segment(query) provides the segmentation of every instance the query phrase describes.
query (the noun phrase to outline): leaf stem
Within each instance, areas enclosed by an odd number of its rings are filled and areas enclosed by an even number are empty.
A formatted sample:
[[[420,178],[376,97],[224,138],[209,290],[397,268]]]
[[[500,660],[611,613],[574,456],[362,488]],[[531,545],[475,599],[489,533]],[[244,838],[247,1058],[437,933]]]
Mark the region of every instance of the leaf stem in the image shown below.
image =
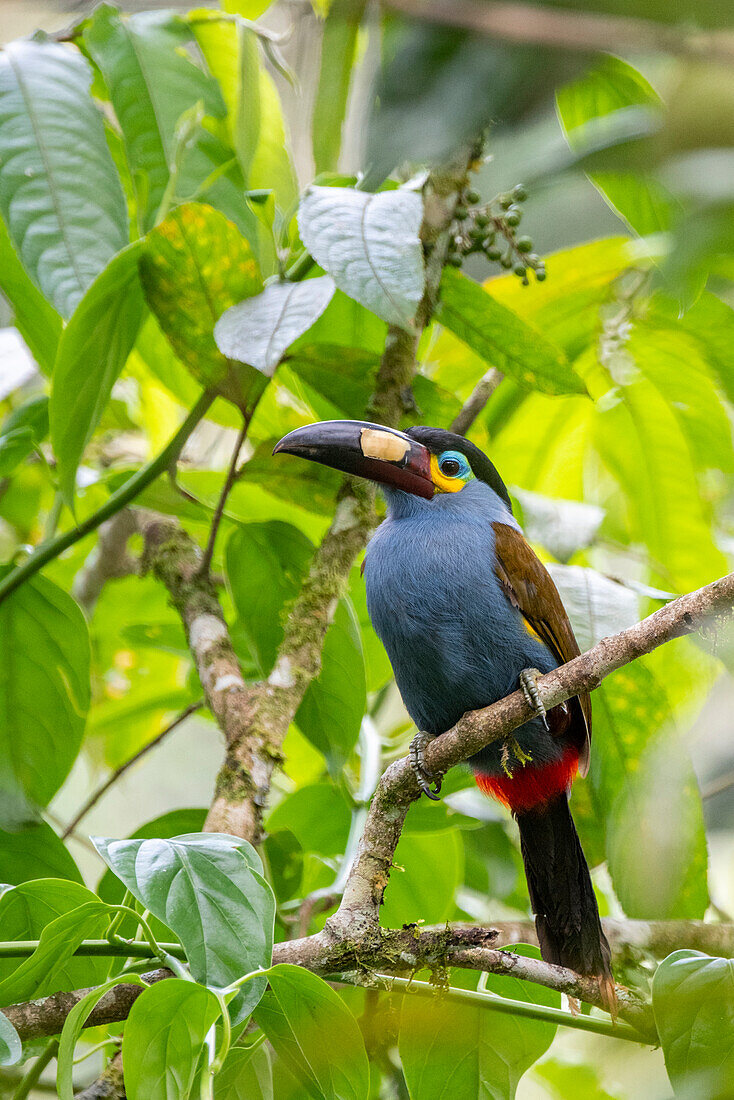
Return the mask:
[[[251,417],[249,413],[243,417],[243,423],[238,434],[227,475],[214,512],[207,542],[200,565],[197,571],[198,576],[207,578],[209,574],[217,536],[227,499],[237,477],[237,467],[240,453],[246,438]]]
[[[588,1016],[575,1016],[556,1008],[519,1001],[491,994],[455,988],[442,991],[429,983],[377,973],[372,976],[386,990],[400,989],[409,994],[443,1000],[464,1005],[471,1005],[492,1011],[545,1022],[645,1045],[653,1045],[633,1027],[623,1023],[611,1023]],[[331,975],[328,980],[351,985],[355,984],[347,975]]]
[[[104,505],[80,524],[42,544],[24,561],[0,581],[0,603],[21,585],[37,573],[40,569],[125,507],[177,459],[184,444],[211,404],[215,395],[209,391],[205,391],[164,449],[153,459],[139,470],[114,493],[110,496]]]
[[[75,956],[94,957],[113,957],[149,959],[157,959],[163,953],[177,960],[185,960],[186,956],[182,945],[173,943],[164,943],[157,945],[158,950],[153,950],[149,944],[140,942],[129,942],[125,941],[111,943],[106,940],[84,940],[74,953]],[[0,958],[26,958],[31,956],[39,945],[40,940],[20,940],[0,942]]]

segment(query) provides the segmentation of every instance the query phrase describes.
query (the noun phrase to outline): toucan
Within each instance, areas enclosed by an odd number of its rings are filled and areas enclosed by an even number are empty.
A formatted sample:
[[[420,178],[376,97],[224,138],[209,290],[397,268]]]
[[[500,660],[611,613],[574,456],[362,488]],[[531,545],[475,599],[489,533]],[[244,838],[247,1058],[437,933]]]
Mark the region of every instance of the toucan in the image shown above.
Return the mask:
[[[478,447],[459,434],[427,426],[411,427],[405,432],[366,422],[339,419],[305,426],[287,434],[273,452],[299,456],[378,483],[385,493],[388,513],[367,546],[363,569],[369,617],[387,651],[404,704],[419,732],[411,746],[411,761],[423,791],[436,799],[441,782],[427,770],[423,753],[428,740],[452,728],[465,712],[487,706],[521,687],[535,714],[510,739],[490,744],[468,760],[480,788],[507,806],[517,821],[530,898],[543,959],[598,978],[604,1002],[614,1008],[614,991],[608,943],[603,931],[590,875],[569,808],[568,798],[575,775],[588,772],[591,730],[591,702],[585,693],[545,712],[535,679],[580,653],[567,613],[551,577],[522,534],[506,487],[493,463]]]

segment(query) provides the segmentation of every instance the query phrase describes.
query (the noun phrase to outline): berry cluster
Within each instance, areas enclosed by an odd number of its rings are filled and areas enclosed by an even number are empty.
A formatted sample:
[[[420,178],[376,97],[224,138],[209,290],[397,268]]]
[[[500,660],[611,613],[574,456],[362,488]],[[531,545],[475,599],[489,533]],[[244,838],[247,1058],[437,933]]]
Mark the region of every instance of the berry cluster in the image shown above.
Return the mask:
[[[543,260],[533,250],[533,242],[529,236],[518,236],[517,229],[522,218],[521,204],[527,199],[526,189],[521,185],[517,185],[509,192],[500,194],[483,204],[478,192],[470,188],[465,190],[455,211],[456,226],[449,248],[447,263],[460,268],[465,256],[482,252],[488,260],[499,263],[505,269],[512,269],[525,286],[529,285],[528,271],[533,270],[537,281],[542,282],[547,277]]]

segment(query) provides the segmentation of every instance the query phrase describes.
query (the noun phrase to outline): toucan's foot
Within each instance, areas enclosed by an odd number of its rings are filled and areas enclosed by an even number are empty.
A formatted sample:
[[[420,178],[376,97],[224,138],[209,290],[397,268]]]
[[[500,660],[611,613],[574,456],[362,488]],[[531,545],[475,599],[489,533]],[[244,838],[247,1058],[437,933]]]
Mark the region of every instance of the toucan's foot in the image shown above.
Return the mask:
[[[519,678],[520,687],[528,703],[532,708],[536,717],[540,718],[543,722],[545,729],[549,731],[549,726],[546,714],[546,709],[540,697],[537,685],[537,680],[541,674],[537,668],[527,668],[521,671]]]
[[[510,735],[503,743],[501,753],[501,765],[504,772],[508,778],[513,778],[513,769],[510,758],[511,754],[523,767],[527,764],[532,762],[532,756],[524,751],[515,737]]]
[[[426,746],[433,740],[433,735],[420,730],[410,743],[410,762],[419,785],[428,798],[434,801],[439,801],[442,782],[442,777],[430,771],[426,768],[424,755]],[[435,789],[431,789],[431,782],[435,782]]]

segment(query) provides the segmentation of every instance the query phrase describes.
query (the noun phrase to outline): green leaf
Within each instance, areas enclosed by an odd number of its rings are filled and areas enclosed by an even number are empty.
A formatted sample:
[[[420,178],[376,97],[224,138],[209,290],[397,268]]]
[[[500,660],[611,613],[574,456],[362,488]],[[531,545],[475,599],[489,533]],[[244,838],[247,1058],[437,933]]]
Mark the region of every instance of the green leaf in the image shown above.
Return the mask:
[[[39,997],[58,990],[64,969],[82,940],[101,937],[109,922],[109,910],[106,904],[98,900],[87,902],[55,919],[44,927],[37,947],[32,955],[21,962],[13,972],[0,983],[0,1004],[4,1005]]]
[[[655,1020],[661,1040],[667,1072],[676,1095],[689,1098],[706,1096],[706,1100],[727,1100],[731,1095],[731,1084],[734,1077],[734,960],[711,957],[693,950],[679,950],[668,956],[655,971],[652,987],[652,1000]]]
[[[105,4],[97,8],[85,25],[84,44],[103,74],[120,125],[139,207],[139,220],[145,231],[154,225],[178,151],[177,127],[181,118],[201,104],[209,120],[222,119],[226,111],[216,81],[194,60],[197,50],[191,29],[179,15],[170,11],[147,11],[128,16]],[[193,197],[207,178],[233,156],[214,134],[201,127],[192,139],[180,160],[175,199],[181,200]],[[244,220],[252,229],[256,223],[246,208],[239,188],[223,175],[207,191],[207,200],[224,209],[242,225]]]
[[[2,1012],[0,1012],[0,1066],[12,1066],[21,1061],[23,1050],[20,1038],[14,1026]]]
[[[340,601],[326,636],[322,650],[322,667],[318,678],[311,682],[295,717],[296,723],[312,744],[325,755],[332,776],[337,776],[346,763],[357,741],[361,721],[366,709],[366,681],[359,626],[354,610],[347,601]]]
[[[606,145],[605,136],[616,145],[618,138],[616,130],[620,120],[639,114],[642,120],[647,117],[652,125],[660,124],[663,108],[660,98],[641,73],[617,57],[605,56],[593,70],[555,93],[557,112],[570,148],[580,154]],[[642,236],[668,231],[677,204],[653,176],[644,172],[601,171],[591,173],[590,178],[606,200],[633,230]]]
[[[189,1096],[207,1034],[220,1014],[219,1004],[215,996],[203,986],[179,979],[167,979],[148,988],[134,1002],[124,1029],[122,1049],[126,1093],[130,1100],[178,1100]]]
[[[634,765],[634,771],[617,795],[607,822],[607,851],[609,868],[618,898],[627,916],[643,919],[702,919],[709,903],[707,876],[708,855],[702,804],[694,772],[684,742],[668,733],[653,741]]]
[[[0,436],[22,429],[29,429],[31,433],[34,443],[39,444],[47,437],[49,429],[49,416],[48,412],[49,400],[45,394],[38,394],[14,409],[9,413],[0,426]]]
[[[255,1013],[256,1019],[280,1058],[299,1081],[308,1095],[316,1100],[367,1100],[369,1093],[369,1068],[363,1040],[355,1019],[339,997],[322,979],[300,967],[286,964],[279,964],[271,968],[268,975],[270,990],[263,998]]]
[[[25,828],[17,832],[0,832],[0,882],[15,885],[31,880],[45,878],[65,878],[82,883],[81,875],[72,857],[49,824],[43,822]]]
[[[0,786],[4,793],[21,792],[38,806],[45,806],[60,787],[77,755],[83,732],[90,698],[90,650],[87,624],[80,609],[71,597],[46,577],[37,576],[14,592],[0,605],[0,635],[3,639],[4,658],[0,666]],[[0,808],[0,824],[8,821]]]
[[[12,245],[4,223],[0,218],[0,292],[5,295],[11,307],[15,324],[44,374],[49,375],[52,371],[62,324],[60,316],[41,293],[25,271]]]
[[[199,203],[190,203],[178,207],[148,235],[140,261],[140,271],[147,301],[175,352],[200,384],[206,388],[218,387],[238,405],[245,400],[248,388],[259,377],[251,368],[241,367],[235,369],[217,349],[213,334],[215,324],[224,311],[236,303],[261,292],[262,280],[250,247],[235,225],[213,208]]]
[[[296,596],[313,553],[313,544],[294,526],[278,521],[267,523],[249,523],[236,526],[229,539],[225,553],[227,581],[238,618],[238,625],[242,625],[264,675],[272,669],[278,647],[283,637],[282,613],[285,603]]]
[[[174,810],[159,816],[146,823],[134,832],[129,839],[135,840],[169,838],[187,833],[202,832],[207,812],[203,809],[187,809]],[[126,889],[118,877],[108,867],[97,885],[97,893],[101,899],[111,904],[121,904]]]
[[[314,163],[316,174],[337,170],[348,97],[356,54],[359,29],[365,8],[365,2],[352,3],[348,0],[338,0],[331,8],[325,22],[322,41],[320,72],[312,123]]]
[[[137,984],[145,988],[145,984],[139,976],[131,973],[116,977],[92,990],[73,1007],[66,1018],[61,1034],[57,1058],[57,1076],[56,1081],[59,1100],[74,1100],[73,1072],[74,1068],[74,1051],[88,1017],[94,1008],[105,994],[119,984],[124,983]]]
[[[350,189],[313,186],[308,190],[299,207],[298,224],[305,245],[318,264],[331,275],[339,288],[387,322],[410,329],[423,292],[425,278],[419,233],[422,217],[422,200],[418,194],[403,189],[373,194]]]
[[[143,314],[144,304],[138,272],[139,243],[135,243],[120,253],[104,270],[87,291],[62,334],[54,372],[49,412],[52,439],[58,466],[60,488],[68,505],[72,507],[77,467],[108,402],[114,385],[135,343]]]
[[[263,877],[261,860],[250,843],[224,834],[192,834],[165,840],[112,840],[97,837],[94,842],[101,855],[126,886],[150,911],[181,939],[194,978],[209,985],[224,987],[246,973],[271,964],[275,900],[269,886]],[[238,1021],[250,1013],[264,991],[266,979],[254,978],[246,984],[234,1003]]]
[[[350,809],[341,790],[331,783],[322,782],[301,787],[285,797],[267,816],[267,829],[270,834],[282,830],[288,830],[297,838],[303,851],[317,853],[324,856],[337,856],[344,852],[350,826]]]
[[[579,393],[585,390],[583,382],[567,361],[562,351],[549,342],[539,330],[531,327],[499,302],[478,284],[454,269],[446,268],[442,276],[440,301],[436,316],[441,323],[462,340],[488,364],[515,378],[524,385],[550,393]]]
[[[85,59],[66,46],[42,39],[24,39],[9,44],[0,56],[0,208],[11,239],[27,272],[62,316],[69,317],[87,289],[113,256],[128,243],[128,220],[123,192],[108,149],[101,115],[90,96],[91,70]]]
[[[541,545],[559,561],[565,563],[578,551],[589,548],[593,543],[604,517],[604,510],[596,505],[583,502],[550,498],[528,490],[513,488],[512,495],[520,503],[520,514],[518,518],[529,541]]]
[[[5,478],[12,474],[17,467],[25,460],[33,449],[34,443],[33,431],[29,428],[20,428],[0,435],[0,477]]]
[[[214,335],[218,348],[225,356],[251,365],[270,378],[290,345],[309,328],[324,311],[334,292],[334,282],[328,275],[298,283],[279,282],[271,284],[260,293],[231,307],[220,318],[215,327]]]
[[[403,1000],[399,1044],[401,1061],[411,1095],[426,1100],[437,1100],[448,1096],[475,1097],[479,1100],[513,1100],[520,1079],[525,1071],[544,1054],[553,1040],[557,1028],[553,1024],[496,1013],[481,1006],[438,997],[429,1002],[408,992]],[[559,1008],[560,995],[535,984],[508,977],[488,976],[487,987],[491,993],[516,1000]],[[526,957],[539,958],[538,949],[525,945],[510,949]]]
[[[630,589],[593,569],[579,566],[567,566],[550,563],[547,567],[556,586],[560,593],[582,652],[586,651],[606,636],[615,634],[637,623],[640,617],[638,596]]]
[[[271,1060],[267,1047],[261,1046],[253,1050],[234,1045],[228,1054],[221,1071],[214,1080],[214,1100],[274,1100]]]
[[[39,939],[46,927],[58,918],[71,914],[88,904],[100,902],[93,893],[78,883],[54,879],[46,879],[27,882],[4,892],[0,897],[0,924],[4,941]],[[108,961],[102,958],[68,958],[55,972],[54,981],[55,990],[70,990],[99,983],[105,979],[108,969]],[[0,964],[0,986],[5,987],[20,964],[17,959],[1,959]]]
[[[455,827],[433,833],[425,832],[405,833],[401,838],[394,857],[389,884],[381,911],[381,923],[387,927],[399,927],[403,924],[421,921],[436,923],[449,919],[455,911],[455,894],[463,879],[464,854],[461,832]]]

